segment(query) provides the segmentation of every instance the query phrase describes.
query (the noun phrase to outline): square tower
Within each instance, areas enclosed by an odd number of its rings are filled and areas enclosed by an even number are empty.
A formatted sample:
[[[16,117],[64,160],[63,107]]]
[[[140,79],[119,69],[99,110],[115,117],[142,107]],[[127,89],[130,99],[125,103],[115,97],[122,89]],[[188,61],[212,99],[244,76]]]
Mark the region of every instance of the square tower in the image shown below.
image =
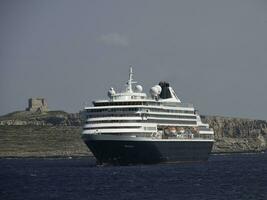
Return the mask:
[[[28,108],[26,108],[26,111],[30,111],[34,112],[39,111],[43,112],[44,111],[48,111],[48,105],[45,99],[43,98],[30,98],[28,101]]]

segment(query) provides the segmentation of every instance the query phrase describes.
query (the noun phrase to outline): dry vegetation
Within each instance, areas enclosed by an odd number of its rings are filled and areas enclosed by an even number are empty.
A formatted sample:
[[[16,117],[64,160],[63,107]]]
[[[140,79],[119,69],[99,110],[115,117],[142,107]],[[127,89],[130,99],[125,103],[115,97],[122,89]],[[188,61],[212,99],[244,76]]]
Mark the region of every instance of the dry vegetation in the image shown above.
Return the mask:
[[[91,154],[81,139],[80,135],[81,133],[81,127],[63,126],[0,126],[0,157],[54,157],[83,156],[87,156]]]

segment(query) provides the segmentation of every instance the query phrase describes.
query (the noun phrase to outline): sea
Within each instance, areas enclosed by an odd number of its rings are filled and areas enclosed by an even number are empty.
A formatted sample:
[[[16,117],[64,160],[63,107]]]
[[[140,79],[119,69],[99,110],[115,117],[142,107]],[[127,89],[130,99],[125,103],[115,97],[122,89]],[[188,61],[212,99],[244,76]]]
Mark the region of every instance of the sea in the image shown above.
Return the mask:
[[[194,200],[208,200],[212,199],[221,200],[267,200],[267,153],[259,153],[255,154],[239,154],[211,155],[208,162],[147,165],[123,166],[97,166],[94,157],[72,158],[52,158],[0,159],[0,200],[15,200],[19,199],[28,200],[47,200],[51,199],[60,200],[88,200],[101,199],[105,200],[150,199],[183,200],[187,199]]]

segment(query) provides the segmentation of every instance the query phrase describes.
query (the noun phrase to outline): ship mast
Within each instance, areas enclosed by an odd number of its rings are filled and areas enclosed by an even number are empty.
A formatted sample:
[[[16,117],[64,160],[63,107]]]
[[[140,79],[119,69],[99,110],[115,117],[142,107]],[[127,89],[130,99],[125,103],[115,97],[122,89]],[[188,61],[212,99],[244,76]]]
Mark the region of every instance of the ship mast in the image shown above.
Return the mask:
[[[127,82],[127,86],[126,91],[130,93],[134,92],[133,91],[132,88],[132,84],[137,82],[134,82],[132,76],[133,78],[133,71],[132,66],[130,66],[129,73],[129,80]]]

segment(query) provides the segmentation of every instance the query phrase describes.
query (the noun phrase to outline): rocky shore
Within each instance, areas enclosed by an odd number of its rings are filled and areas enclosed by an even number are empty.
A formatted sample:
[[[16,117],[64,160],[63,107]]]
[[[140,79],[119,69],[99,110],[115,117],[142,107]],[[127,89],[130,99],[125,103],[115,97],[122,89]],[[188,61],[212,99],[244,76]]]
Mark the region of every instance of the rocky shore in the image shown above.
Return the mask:
[[[215,134],[215,142],[213,146],[213,153],[221,153],[242,152],[256,152],[265,151],[267,148],[267,121],[261,120],[257,120],[237,118],[216,116],[202,116],[203,122],[209,123],[214,130]]]
[[[83,142],[80,137],[82,124],[82,118],[79,113],[71,114],[61,111],[36,112],[22,111],[18,111],[0,117],[0,157],[62,157],[85,156],[90,156],[92,155]],[[247,152],[256,152],[265,151],[267,147],[267,121],[235,118],[216,116],[202,116],[202,121],[209,123],[215,132],[215,143],[213,147],[213,153],[224,153]]]

